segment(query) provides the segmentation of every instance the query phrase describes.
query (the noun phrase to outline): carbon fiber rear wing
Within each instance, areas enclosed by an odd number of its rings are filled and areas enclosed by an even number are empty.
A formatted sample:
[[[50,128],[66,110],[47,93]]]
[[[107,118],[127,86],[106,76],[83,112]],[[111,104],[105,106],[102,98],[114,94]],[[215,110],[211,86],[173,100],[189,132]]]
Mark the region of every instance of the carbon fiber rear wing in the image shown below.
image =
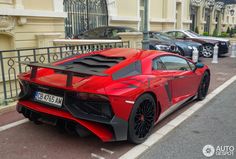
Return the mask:
[[[43,64],[35,62],[17,62],[24,65],[26,65],[32,68],[31,73],[30,79],[31,79],[35,78],[37,74],[38,68],[46,68],[54,70],[63,72],[63,73],[67,74],[67,78],[66,85],[68,87],[72,86],[73,75],[74,76],[78,75],[89,76],[94,76],[92,75],[101,76],[107,76],[109,75],[99,72],[92,72],[94,71],[80,69],[79,67],[69,66],[59,66],[48,64]]]

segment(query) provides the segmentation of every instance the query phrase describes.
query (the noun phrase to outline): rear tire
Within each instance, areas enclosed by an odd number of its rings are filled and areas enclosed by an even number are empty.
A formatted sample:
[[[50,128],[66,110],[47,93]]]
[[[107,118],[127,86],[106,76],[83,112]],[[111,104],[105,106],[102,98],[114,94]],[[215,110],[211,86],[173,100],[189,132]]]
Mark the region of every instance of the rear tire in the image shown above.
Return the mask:
[[[134,105],[129,119],[128,138],[129,141],[136,144],[139,144],[145,141],[150,134],[154,126],[154,124],[156,117],[156,112],[157,110],[155,101],[153,97],[149,94],[143,94],[137,99]]]
[[[210,82],[210,76],[209,72],[206,71],[203,76],[199,87],[198,92],[197,99],[199,100],[203,100],[206,96],[207,95]]]

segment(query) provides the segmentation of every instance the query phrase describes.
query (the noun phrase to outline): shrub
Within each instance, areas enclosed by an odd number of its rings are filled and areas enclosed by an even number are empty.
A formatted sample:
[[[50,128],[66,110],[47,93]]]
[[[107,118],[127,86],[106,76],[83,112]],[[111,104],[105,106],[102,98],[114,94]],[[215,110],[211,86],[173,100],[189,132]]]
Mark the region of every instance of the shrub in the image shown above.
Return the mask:
[[[209,36],[209,33],[207,32],[203,32],[203,36]]]
[[[227,37],[227,33],[225,32],[221,32],[221,35],[219,36],[223,37]]]
[[[199,34],[199,30],[197,26],[195,29],[195,33]]]

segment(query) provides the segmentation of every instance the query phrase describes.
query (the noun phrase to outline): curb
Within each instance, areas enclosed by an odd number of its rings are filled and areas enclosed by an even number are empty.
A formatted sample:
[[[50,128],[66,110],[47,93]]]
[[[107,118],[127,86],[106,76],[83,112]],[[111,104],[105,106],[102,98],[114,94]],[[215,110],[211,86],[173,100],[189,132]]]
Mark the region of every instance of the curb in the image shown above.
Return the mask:
[[[14,111],[16,108],[15,109],[17,102],[13,102],[8,105],[3,107],[0,107],[0,115],[6,113],[11,112],[9,111]]]
[[[209,94],[206,97],[203,101],[200,101],[190,107],[179,115],[177,116],[155,132],[152,133],[145,142],[139,145],[135,146],[130,150],[118,158],[121,159],[135,159],[139,157],[150,148],[166,135],[173,130],[184,121],[190,117],[201,108],[204,106],[216,96],[231,84],[236,81],[236,75],[231,78],[218,87]]]

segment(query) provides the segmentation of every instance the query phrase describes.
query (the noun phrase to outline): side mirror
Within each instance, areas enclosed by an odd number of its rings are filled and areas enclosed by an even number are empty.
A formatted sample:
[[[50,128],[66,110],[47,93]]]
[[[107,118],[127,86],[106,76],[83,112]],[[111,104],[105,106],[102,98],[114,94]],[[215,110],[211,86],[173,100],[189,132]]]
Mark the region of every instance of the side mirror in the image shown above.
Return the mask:
[[[198,62],[195,64],[196,68],[203,68],[204,66],[204,64],[199,62]]]

